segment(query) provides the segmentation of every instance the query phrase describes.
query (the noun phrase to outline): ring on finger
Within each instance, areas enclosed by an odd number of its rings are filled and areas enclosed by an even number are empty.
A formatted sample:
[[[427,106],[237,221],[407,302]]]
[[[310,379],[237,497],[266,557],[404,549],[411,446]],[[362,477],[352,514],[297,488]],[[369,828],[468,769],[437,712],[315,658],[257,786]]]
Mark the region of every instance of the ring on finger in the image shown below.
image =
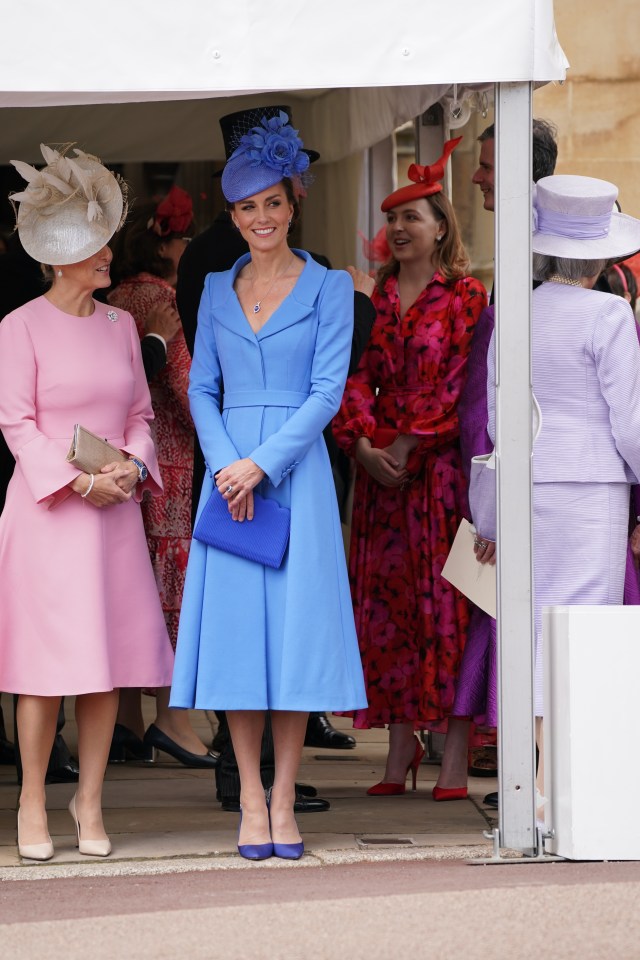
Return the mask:
[[[233,488],[234,489],[232,485],[228,485],[225,491],[225,493],[229,494],[233,492]]]

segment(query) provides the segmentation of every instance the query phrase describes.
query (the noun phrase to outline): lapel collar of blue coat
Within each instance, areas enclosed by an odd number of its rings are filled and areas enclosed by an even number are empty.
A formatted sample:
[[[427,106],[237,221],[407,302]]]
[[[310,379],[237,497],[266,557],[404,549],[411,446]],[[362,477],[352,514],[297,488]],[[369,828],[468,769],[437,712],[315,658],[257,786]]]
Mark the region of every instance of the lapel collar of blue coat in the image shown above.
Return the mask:
[[[327,269],[316,262],[308,252],[293,248],[293,253],[305,261],[305,265],[291,293],[269,319],[256,336],[258,340],[262,340],[291,326],[303,319],[313,310],[317,297],[326,276]]]
[[[231,269],[221,274],[214,274],[216,280],[210,293],[210,305],[215,316],[216,322],[255,344],[255,336],[245,316],[234,289],[234,285],[237,274],[250,259],[250,253],[241,256]]]
[[[312,310],[328,270],[315,261],[308,252],[296,249],[291,251],[305,261],[305,265],[291,293],[256,335],[254,333],[241,307],[233,287],[237,275],[250,258],[250,254],[243,255],[226,274],[224,283],[217,285],[211,300],[211,307],[215,312],[217,321],[235,333],[250,341],[261,340],[296,323],[308,315]]]

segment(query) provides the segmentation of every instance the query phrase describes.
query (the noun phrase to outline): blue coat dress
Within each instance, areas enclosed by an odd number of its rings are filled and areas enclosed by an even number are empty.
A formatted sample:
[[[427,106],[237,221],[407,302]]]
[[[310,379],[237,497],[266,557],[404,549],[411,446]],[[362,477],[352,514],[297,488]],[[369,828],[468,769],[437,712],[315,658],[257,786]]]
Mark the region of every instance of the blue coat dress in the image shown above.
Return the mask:
[[[207,275],[200,307],[189,394],[192,413],[207,466],[199,510],[211,495],[214,473],[238,458],[251,457],[267,474],[256,490],[291,509],[290,541],[282,566],[277,570],[228,554],[193,540],[187,570],[171,695],[171,706],[206,709],[349,710],[367,706],[355,629],[335,490],[322,431],[339,409],[349,362],[353,322],[353,288],[348,274],[319,266],[305,251],[294,251],[306,264],[293,290],[255,335],[233,289],[235,278],[250,256],[241,257],[230,271]]]

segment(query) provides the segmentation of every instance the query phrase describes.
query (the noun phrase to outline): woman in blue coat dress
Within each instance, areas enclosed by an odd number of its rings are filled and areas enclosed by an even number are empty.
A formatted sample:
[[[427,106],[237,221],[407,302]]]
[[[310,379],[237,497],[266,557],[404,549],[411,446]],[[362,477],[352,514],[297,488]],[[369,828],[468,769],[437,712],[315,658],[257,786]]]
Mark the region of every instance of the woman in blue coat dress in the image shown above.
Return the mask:
[[[294,816],[295,784],[309,710],[350,710],[366,704],[335,492],[322,431],[339,408],[349,363],[353,321],[353,287],[349,274],[320,267],[306,252],[290,249],[286,239],[297,210],[293,185],[310,163],[286,114],[282,113],[245,134],[223,171],[222,186],[233,221],[251,249],[227,272],[208,275],[201,301],[189,392],[192,413],[207,466],[199,510],[206,504],[215,483],[237,523],[253,520],[253,490],[291,510],[290,544],[278,570],[193,541],[189,560],[178,639],[171,702],[176,707],[226,710],[240,774],[242,814],[238,844],[240,854],[254,860],[274,855],[296,860],[304,851]],[[271,711],[276,771],[268,808],[260,777],[260,747],[266,709]]]

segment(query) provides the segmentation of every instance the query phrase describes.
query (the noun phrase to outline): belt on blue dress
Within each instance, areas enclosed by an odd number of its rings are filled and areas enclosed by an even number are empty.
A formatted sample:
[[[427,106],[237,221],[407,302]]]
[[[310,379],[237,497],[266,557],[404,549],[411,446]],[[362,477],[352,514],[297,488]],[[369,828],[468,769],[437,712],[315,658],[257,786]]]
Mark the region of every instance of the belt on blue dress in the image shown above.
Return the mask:
[[[248,391],[231,391],[223,395],[223,409],[258,406],[265,407],[299,407],[309,398],[309,394],[300,392],[273,390],[252,390]]]

